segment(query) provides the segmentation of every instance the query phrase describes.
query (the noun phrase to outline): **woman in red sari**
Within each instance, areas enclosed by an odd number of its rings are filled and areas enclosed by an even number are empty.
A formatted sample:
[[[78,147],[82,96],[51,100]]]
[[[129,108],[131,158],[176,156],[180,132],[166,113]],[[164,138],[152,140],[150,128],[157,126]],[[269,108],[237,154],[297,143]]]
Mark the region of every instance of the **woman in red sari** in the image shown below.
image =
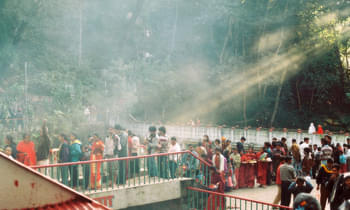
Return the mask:
[[[264,148],[260,148],[262,149],[257,153],[258,164],[257,162],[257,182],[261,185],[258,187],[262,187],[266,186],[267,182],[267,174],[269,166],[269,162],[266,161],[267,155],[268,154],[264,152]]]
[[[94,141],[91,148],[91,155],[90,160],[99,160],[103,159],[104,144],[98,136],[96,133],[93,137]],[[91,188],[94,189],[100,189],[101,187],[101,162],[97,162],[99,163],[91,163],[91,175],[90,173],[91,181]]]
[[[246,168],[244,177],[247,177],[246,183],[249,188],[253,188],[255,184],[256,170],[257,157],[255,153],[254,152],[252,147],[251,146],[248,150],[248,152],[243,156],[245,156],[245,160],[247,163],[247,167]]]
[[[218,188],[214,191],[220,193],[224,193],[225,185],[225,181],[224,172],[221,172],[221,173],[214,167],[210,167],[211,177],[211,185],[214,185]],[[213,195],[215,194],[210,194],[208,198],[206,210],[210,210],[225,209],[225,199],[223,196]]]

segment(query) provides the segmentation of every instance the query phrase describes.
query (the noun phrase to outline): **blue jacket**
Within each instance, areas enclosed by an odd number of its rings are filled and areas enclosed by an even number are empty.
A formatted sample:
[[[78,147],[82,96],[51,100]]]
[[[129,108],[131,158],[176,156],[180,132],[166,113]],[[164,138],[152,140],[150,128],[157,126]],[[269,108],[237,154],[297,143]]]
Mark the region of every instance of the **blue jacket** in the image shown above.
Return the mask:
[[[71,144],[69,149],[70,151],[70,161],[73,162],[78,162],[80,159],[82,154],[81,147],[81,142],[78,140],[74,140],[72,144]]]

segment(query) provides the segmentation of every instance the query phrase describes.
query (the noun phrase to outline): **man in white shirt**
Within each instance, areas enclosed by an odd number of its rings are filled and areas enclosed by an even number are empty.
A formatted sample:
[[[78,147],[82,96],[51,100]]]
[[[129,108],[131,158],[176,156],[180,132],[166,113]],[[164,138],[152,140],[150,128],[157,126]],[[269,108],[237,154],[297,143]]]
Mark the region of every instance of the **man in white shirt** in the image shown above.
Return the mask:
[[[310,138],[306,137],[305,136],[303,144],[300,145],[301,160],[302,161],[304,159],[305,155],[304,150],[305,148],[309,148],[309,139]]]
[[[218,173],[224,172],[225,159],[223,155],[221,153],[219,148],[216,148],[215,150],[215,154],[212,158],[212,161],[213,165],[216,169]]]
[[[104,157],[106,159],[110,159],[115,158],[117,157],[116,152],[115,150],[120,140],[118,135],[115,134],[115,130],[112,128],[110,128],[109,131],[109,135],[105,138]],[[110,180],[110,186],[112,186],[112,183],[115,183],[117,172],[117,161],[108,161],[107,164],[108,173],[109,177],[108,180]]]
[[[178,160],[178,154],[172,154],[174,155],[169,155],[169,160],[170,176],[172,179],[176,178],[176,170],[178,166],[177,164]],[[176,137],[171,137],[171,141],[168,152],[169,153],[181,152],[181,150],[180,146],[177,142],[177,141]]]
[[[138,156],[140,145],[140,141],[139,137],[132,133],[131,132],[132,140],[132,145],[131,152],[131,156]],[[140,159],[134,159],[130,161],[130,177],[134,177],[135,174],[139,174],[140,167],[139,160]]]

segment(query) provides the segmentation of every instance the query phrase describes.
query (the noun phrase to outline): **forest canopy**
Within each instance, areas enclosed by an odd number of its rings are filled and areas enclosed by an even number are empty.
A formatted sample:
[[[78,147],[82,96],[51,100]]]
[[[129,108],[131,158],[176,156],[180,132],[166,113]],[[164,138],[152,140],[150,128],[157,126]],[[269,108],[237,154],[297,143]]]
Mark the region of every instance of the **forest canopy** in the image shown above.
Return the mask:
[[[25,0],[1,0],[0,5],[0,113],[2,120],[24,115],[34,125],[44,118],[61,121],[71,126],[82,121],[86,107],[94,107],[100,120],[105,121],[115,118],[131,118],[141,121],[171,123],[184,123],[191,119],[199,119],[204,123],[233,126],[306,128],[310,122],[324,125],[329,129],[348,130],[350,122],[350,68],[349,64],[350,42],[350,1],[344,0],[152,0]]]

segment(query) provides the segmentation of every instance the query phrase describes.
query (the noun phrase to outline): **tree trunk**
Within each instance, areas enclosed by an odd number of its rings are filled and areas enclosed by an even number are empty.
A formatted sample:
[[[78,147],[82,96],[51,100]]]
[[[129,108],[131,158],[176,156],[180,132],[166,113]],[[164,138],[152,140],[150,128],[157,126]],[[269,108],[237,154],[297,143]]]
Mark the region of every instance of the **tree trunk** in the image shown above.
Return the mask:
[[[281,92],[283,85],[287,70],[285,69],[282,73],[280,80],[280,81],[276,97],[275,101],[274,108],[271,119],[270,124],[271,128],[272,126],[274,121],[277,114],[278,109],[279,105],[280,98]]]
[[[246,87],[243,92],[243,113],[244,125],[246,128],[247,124],[247,109],[246,94]],[[245,39],[244,34],[243,32],[242,41],[242,51],[243,57],[244,59],[246,55],[245,44]],[[243,75],[246,76],[245,74]],[[244,72],[245,73],[245,69]]]
[[[296,81],[296,90],[297,96],[298,106],[298,110],[301,111],[302,110],[302,106],[301,97],[299,89],[299,81]]]
[[[258,87],[258,96],[261,101],[262,98],[262,88],[261,79],[260,68],[257,68]],[[264,23],[262,27],[261,37],[264,38],[265,34],[266,26],[266,18],[268,14],[270,1],[267,1],[266,8],[266,10],[264,18]],[[257,58],[259,61],[262,56],[261,48],[262,48],[263,43],[260,41],[259,41],[257,53]],[[266,89],[266,86],[263,88]],[[264,45],[265,47],[265,42]]]
[[[315,91],[315,89],[313,89],[311,95],[310,103],[309,108],[310,111],[312,111],[313,106],[313,102]]]
[[[271,128],[273,124],[276,117],[279,106],[280,96],[284,81],[287,71],[287,69],[283,70],[280,80],[280,82],[278,88],[273,111],[270,122],[270,123]],[[275,54],[278,55],[280,50],[282,46],[284,35],[284,29],[282,26],[280,38],[280,42]],[[284,14],[285,17],[288,9],[288,0],[286,3]]]
[[[228,22],[229,22],[228,25],[228,30],[225,38],[223,47],[220,54],[220,58],[219,60],[221,65],[223,62],[225,51],[226,48],[229,40],[232,39],[232,28],[233,20],[231,17]]]

